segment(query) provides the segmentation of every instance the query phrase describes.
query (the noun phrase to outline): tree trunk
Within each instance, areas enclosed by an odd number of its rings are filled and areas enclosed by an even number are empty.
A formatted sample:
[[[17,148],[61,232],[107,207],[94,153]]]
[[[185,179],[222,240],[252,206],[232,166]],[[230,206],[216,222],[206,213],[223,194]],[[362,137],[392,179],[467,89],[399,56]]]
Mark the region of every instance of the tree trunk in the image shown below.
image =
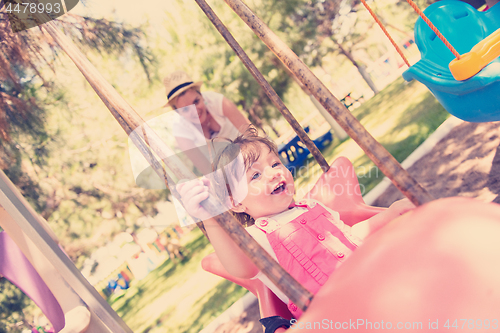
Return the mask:
[[[255,101],[252,106],[247,111],[251,119],[248,120],[250,120],[252,124],[261,129],[262,129],[263,122],[262,121],[257,115],[254,108],[256,107]]]
[[[280,138],[280,134],[270,121],[268,121],[266,122],[269,127],[271,127],[271,128],[278,138],[279,136]]]
[[[359,65],[355,60],[352,55],[350,51],[344,48],[341,44],[334,40],[334,41],[338,47],[340,52],[341,53],[347,57],[351,62],[358,70],[358,71],[364,80],[376,95],[379,91],[375,84],[372,80],[364,65]]]

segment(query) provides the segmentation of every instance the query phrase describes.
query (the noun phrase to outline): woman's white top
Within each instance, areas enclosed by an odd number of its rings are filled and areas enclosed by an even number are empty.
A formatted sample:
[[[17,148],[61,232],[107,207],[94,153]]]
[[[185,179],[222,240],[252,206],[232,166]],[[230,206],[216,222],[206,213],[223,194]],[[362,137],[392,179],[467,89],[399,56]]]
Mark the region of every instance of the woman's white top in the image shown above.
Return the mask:
[[[221,127],[219,132],[215,132],[210,139],[206,139],[199,124],[196,125],[182,117],[179,117],[177,121],[172,128],[172,132],[175,137],[185,138],[193,141],[195,146],[199,147],[207,144],[207,141],[216,137],[234,139],[241,134],[232,123],[223,113],[223,100],[224,96],[222,94],[214,92],[201,92],[208,111],[211,114],[213,118]]]

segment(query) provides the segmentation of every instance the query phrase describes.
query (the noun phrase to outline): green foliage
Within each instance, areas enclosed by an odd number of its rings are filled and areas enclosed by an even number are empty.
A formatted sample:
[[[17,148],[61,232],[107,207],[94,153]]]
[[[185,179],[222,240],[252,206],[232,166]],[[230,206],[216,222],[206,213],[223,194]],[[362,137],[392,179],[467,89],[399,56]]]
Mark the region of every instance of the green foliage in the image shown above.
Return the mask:
[[[4,278],[0,278],[0,332],[19,333],[24,329],[30,326],[26,326],[29,317],[22,310],[30,305],[33,306],[34,304],[26,295],[18,290],[17,287]]]
[[[120,59],[125,62],[134,61],[139,61],[149,82],[153,79],[154,73],[154,68],[157,64],[156,59],[149,48],[145,47],[145,36],[144,31],[146,27],[144,26],[133,27],[125,23],[118,23],[101,18],[97,19],[89,17],[82,17],[70,14],[65,19],[58,21],[65,31],[71,36],[73,40],[82,46],[84,51],[92,53],[98,52],[100,56],[107,56],[111,55]]]
[[[203,272],[199,264],[203,257],[214,251],[212,247],[200,230],[196,228],[187,235],[182,237],[182,241],[189,254],[188,258],[178,264],[174,264],[171,259],[166,261],[154,270],[145,278],[139,281],[135,280],[131,281],[130,287],[122,296],[111,301],[112,306],[134,332],[148,332],[152,333],[169,332],[198,332],[232,304],[249,291],[227,280],[220,281],[214,276],[209,276],[216,280],[212,288],[205,286],[206,280],[193,278],[197,275],[203,277],[211,273]],[[182,306],[178,303],[187,302],[191,306]],[[159,301],[161,301],[161,307],[154,307]]]
[[[37,28],[12,34],[5,13],[0,13],[0,122],[0,166],[38,213],[48,220],[69,256],[79,266],[91,251],[106,242],[114,234],[128,226],[132,226],[139,216],[156,213],[154,205],[159,198],[166,199],[167,191],[147,191],[136,188],[130,171],[127,148],[127,138],[98,98],[83,81],[83,77],[68,62],[49,38]],[[141,29],[107,21],[81,18],[71,15],[66,15],[55,22],[64,28],[65,33],[84,49],[90,58],[93,54],[116,59],[113,69],[125,67],[132,59],[136,59],[139,67],[129,66],[137,77],[142,77],[146,87],[157,78],[149,73],[156,61],[144,43],[145,36]],[[0,331],[6,327],[13,332],[29,327],[29,316],[21,311],[29,300],[16,288],[2,280],[0,298]]]
[[[185,4],[180,1],[174,1],[172,13],[178,8],[180,15],[176,16],[166,13],[168,18],[164,24],[170,36],[169,40],[162,40],[156,48],[165,50],[165,57],[169,61],[163,61],[167,66],[161,68],[161,72],[166,74],[177,69],[183,69],[195,78],[202,80],[205,84],[203,89],[219,91],[233,101],[249,114],[249,119],[259,126],[261,120],[271,126],[271,121],[282,117],[253,77],[211,23],[203,14],[198,7]],[[212,8],[277,93],[282,98],[293,82],[287,70],[275,56],[245,24],[232,11],[228,6],[220,2],[212,2]],[[250,7],[293,49],[301,53],[308,41],[304,33],[294,27],[288,16],[288,11],[294,11],[297,4],[304,1],[296,0],[279,3],[275,1],[263,0],[249,3]],[[204,31],[202,38],[198,31]]]
[[[1,148],[2,168],[39,213],[54,226],[63,241],[77,238],[81,240],[93,237],[96,215],[105,212],[121,225],[126,224],[124,215],[134,203],[135,196],[155,199],[166,195],[151,192],[138,194],[131,177],[127,183],[120,180],[121,172],[129,166],[126,138],[114,119],[105,110],[107,117],[103,118],[85,107],[99,105],[98,112],[102,112],[102,105],[87,85],[76,84],[75,77],[83,78],[74,70],[68,77],[63,74],[70,69],[61,69],[64,59],[59,57],[58,48],[37,29],[13,34],[5,24],[0,26],[0,33],[7,42],[1,45],[2,56],[12,60],[0,75],[0,103],[0,109],[4,110],[6,121],[2,129]],[[153,76],[149,75],[156,61],[149,49],[145,47],[143,28],[129,26],[101,19],[83,18],[73,15],[66,15],[56,21],[73,40],[87,51],[87,55],[97,54],[101,57],[119,58],[113,69],[136,58],[149,82]],[[145,213],[155,212],[148,200],[138,209]],[[69,253],[73,259],[91,249],[82,250],[77,242],[78,251]],[[97,146],[104,148],[96,154],[93,150]],[[111,185],[116,183],[122,185],[117,188]],[[110,235],[105,233],[103,239]],[[60,67],[54,72],[55,66]],[[97,244],[102,244],[103,238]]]

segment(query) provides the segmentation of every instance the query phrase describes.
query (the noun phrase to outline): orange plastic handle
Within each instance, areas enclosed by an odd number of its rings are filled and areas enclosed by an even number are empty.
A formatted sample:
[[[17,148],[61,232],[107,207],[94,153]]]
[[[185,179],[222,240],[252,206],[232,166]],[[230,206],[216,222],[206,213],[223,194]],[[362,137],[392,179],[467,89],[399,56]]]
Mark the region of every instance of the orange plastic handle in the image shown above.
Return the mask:
[[[454,78],[461,81],[468,79],[475,75],[492,61],[500,55],[500,29],[497,30],[475,45],[470,52],[463,54],[460,59],[455,59],[450,62],[449,68]]]

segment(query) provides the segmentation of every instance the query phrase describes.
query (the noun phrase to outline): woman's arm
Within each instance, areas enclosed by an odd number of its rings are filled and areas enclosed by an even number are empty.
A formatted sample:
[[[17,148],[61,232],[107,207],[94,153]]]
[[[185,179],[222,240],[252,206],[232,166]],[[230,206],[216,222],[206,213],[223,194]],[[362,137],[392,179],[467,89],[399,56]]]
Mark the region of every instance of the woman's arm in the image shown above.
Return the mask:
[[[382,227],[392,220],[415,208],[415,205],[407,199],[403,199],[393,203],[388,209],[366,220],[353,225],[351,230],[352,234],[362,239],[375,232]]]
[[[223,111],[223,115],[228,118],[235,127],[242,133],[247,129],[250,124],[249,120],[243,115],[234,103],[225,97],[223,97],[222,107]]]
[[[185,153],[188,158],[192,161],[194,165],[202,174],[207,175],[212,172],[211,164],[203,153],[200,148],[195,146],[193,141],[189,139],[180,137],[175,137],[178,145],[179,149]]]

